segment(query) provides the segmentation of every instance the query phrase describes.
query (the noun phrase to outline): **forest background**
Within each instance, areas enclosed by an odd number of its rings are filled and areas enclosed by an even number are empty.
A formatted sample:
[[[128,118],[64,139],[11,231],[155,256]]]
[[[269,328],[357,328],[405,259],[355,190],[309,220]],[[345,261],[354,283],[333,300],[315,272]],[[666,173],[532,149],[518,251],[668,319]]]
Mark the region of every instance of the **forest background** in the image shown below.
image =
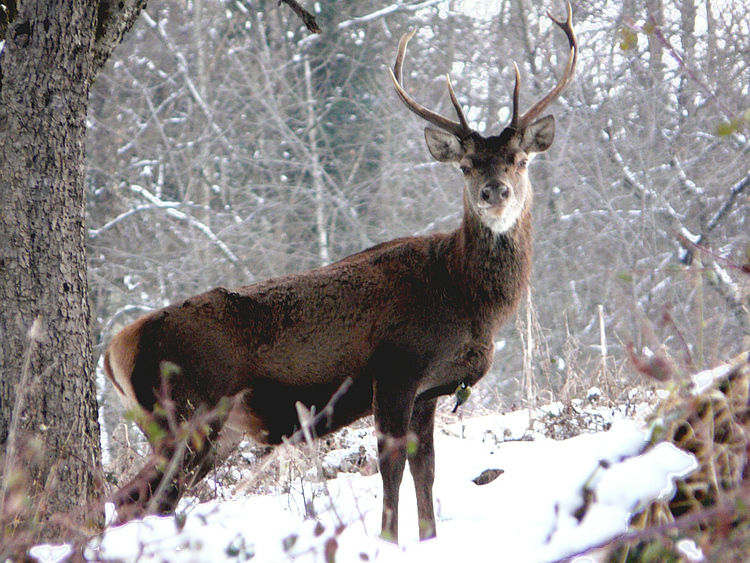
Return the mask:
[[[99,496],[102,479],[92,371],[115,330],[146,312],[218,285],[231,287],[322,265],[390,238],[455,228],[461,216],[461,181],[456,171],[432,161],[425,149],[419,121],[398,102],[387,76],[400,34],[416,26],[406,66],[406,88],[421,103],[451,115],[443,75],[450,73],[468,117],[480,132],[499,132],[509,119],[513,60],[520,65],[524,108],[556,82],[568,49],[544,13],[564,14],[564,2],[427,0],[415,3],[373,1],[309,3],[324,34],[310,34],[291,11],[275,2],[239,0],[151,0],[75,0],[41,3],[0,0],[0,445],[4,451],[0,514],[4,536],[17,536],[17,525],[88,504]],[[551,109],[558,119],[555,145],[532,164],[536,233],[533,287],[516,320],[498,334],[496,363],[465,409],[467,414],[570,399],[597,385],[608,402],[628,401],[633,386],[661,385],[750,348],[750,244],[748,234],[750,42],[750,16],[741,0],[576,1],[572,11],[581,49],[576,83]],[[105,462],[118,455],[115,438],[122,411],[98,369]]]
[[[416,100],[451,117],[444,75],[449,73],[468,118],[480,132],[499,132],[509,119],[514,60],[522,70],[522,110],[554,85],[567,55],[564,40],[544,13],[564,14],[564,3],[430,1],[414,4],[374,1],[340,1],[310,6],[326,36],[312,35],[275,2],[235,0],[153,0],[92,87],[88,126],[86,189],[90,293],[95,359],[117,329],[146,312],[218,285],[233,287],[326,264],[387,239],[455,228],[461,218],[462,182],[456,170],[432,161],[423,143],[422,124],[399,104],[387,74],[400,34],[416,26],[405,69],[407,88]],[[748,104],[750,93],[750,15],[742,1],[682,0],[576,1],[574,19],[581,50],[575,84],[551,109],[558,119],[555,144],[533,162],[535,243],[533,288],[517,319],[500,331],[494,367],[473,395],[473,408],[507,409],[523,403],[577,395],[596,384],[614,401],[638,380],[627,353],[633,351],[642,372],[662,378],[707,367],[750,346],[750,230]],[[121,422],[119,405],[104,390],[105,436]]]

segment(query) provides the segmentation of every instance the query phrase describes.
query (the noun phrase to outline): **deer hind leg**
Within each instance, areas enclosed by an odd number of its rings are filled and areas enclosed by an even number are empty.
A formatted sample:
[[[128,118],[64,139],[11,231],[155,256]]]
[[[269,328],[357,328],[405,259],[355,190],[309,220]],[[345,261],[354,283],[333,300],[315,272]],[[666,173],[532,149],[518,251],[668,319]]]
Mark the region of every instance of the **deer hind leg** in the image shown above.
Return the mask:
[[[151,415],[148,419],[161,429],[155,432],[152,425],[146,433],[152,443],[153,453],[138,474],[112,497],[118,513],[118,524],[136,517],[148,514],[171,514],[185,491],[204,478],[216,464],[217,456],[217,449],[220,445],[220,434],[226,418],[220,408],[206,414],[199,413],[176,428],[170,425],[165,416]]]
[[[413,433],[416,443],[408,449],[408,460],[415,486],[418,514],[419,533],[420,541],[436,537],[436,527],[433,500],[433,486],[435,473],[434,424],[437,398],[427,400],[417,401],[412,412],[410,423],[410,433]]]

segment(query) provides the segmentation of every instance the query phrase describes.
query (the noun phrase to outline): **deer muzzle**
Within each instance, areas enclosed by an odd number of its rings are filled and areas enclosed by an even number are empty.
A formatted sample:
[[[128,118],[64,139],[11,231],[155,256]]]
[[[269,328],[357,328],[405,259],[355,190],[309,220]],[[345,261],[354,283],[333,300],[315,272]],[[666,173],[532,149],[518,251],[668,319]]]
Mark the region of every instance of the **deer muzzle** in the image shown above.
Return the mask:
[[[479,205],[483,207],[493,207],[502,203],[507,200],[510,194],[510,188],[505,183],[499,182],[489,182],[479,190]]]

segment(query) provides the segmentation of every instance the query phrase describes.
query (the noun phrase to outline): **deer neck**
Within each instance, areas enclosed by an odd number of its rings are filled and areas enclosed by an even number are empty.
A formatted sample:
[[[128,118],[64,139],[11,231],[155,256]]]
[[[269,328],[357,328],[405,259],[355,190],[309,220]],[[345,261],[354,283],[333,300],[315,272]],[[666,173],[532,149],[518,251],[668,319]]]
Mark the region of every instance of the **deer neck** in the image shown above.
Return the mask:
[[[468,302],[473,306],[486,307],[493,310],[505,312],[502,317],[516,307],[530,280],[532,249],[532,227],[531,214],[527,208],[512,228],[501,234],[495,233],[470,212],[466,210],[461,227],[454,234],[454,243],[450,266],[451,272],[458,287],[464,291]]]

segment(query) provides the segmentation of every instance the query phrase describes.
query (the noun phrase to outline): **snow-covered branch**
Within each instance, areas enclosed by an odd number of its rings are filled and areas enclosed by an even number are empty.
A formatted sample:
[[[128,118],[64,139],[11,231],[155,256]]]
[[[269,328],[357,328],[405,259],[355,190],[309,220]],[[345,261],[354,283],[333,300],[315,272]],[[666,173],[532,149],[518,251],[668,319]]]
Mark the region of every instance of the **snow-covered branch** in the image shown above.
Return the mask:
[[[442,2],[445,0],[428,0],[423,2],[409,5],[399,4],[394,4],[385,8],[378,10],[366,15],[355,17],[339,23],[337,28],[344,29],[360,23],[371,21],[390,14],[398,12],[417,11]]]
[[[118,224],[129,217],[146,210],[165,208],[176,208],[179,204],[175,202],[164,202],[161,204],[146,204],[137,206],[123,213],[111,220],[101,227],[97,229],[89,229],[89,236],[93,239],[98,237],[103,232]]]
[[[174,218],[188,223],[200,232],[223,253],[232,264],[240,269],[248,280],[253,281],[254,277],[244,264],[218,236],[205,224],[186,213],[178,210],[179,203],[164,201],[142,186],[135,184],[130,184],[129,189],[138,194],[150,203],[146,205],[141,205],[120,215],[100,228],[89,231],[92,237],[96,237],[106,230],[130,216],[142,211],[150,209],[166,209],[166,214]]]

